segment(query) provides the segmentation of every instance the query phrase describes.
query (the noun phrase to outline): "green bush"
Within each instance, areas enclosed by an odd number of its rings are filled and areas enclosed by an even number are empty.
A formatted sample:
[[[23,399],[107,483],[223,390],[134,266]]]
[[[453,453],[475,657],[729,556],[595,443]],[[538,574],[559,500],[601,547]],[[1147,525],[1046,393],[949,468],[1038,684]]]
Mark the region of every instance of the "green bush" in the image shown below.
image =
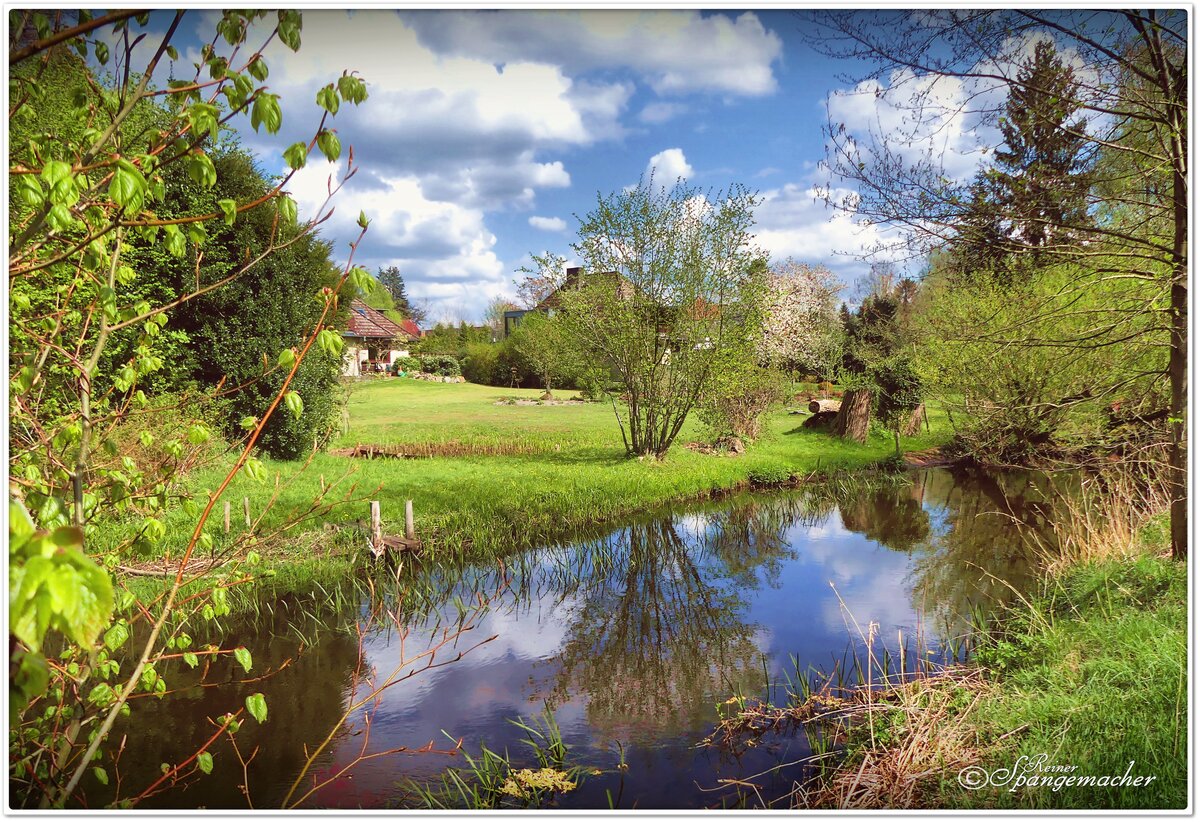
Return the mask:
[[[422,372],[440,376],[461,376],[462,372],[459,361],[456,357],[449,355],[424,355],[419,358]]]
[[[751,470],[748,475],[749,482],[754,485],[777,486],[786,484],[791,480],[792,472],[787,468],[781,465],[766,465]]]
[[[393,374],[414,372],[422,370],[420,361],[417,357],[409,356],[398,357],[394,362],[391,369]]]

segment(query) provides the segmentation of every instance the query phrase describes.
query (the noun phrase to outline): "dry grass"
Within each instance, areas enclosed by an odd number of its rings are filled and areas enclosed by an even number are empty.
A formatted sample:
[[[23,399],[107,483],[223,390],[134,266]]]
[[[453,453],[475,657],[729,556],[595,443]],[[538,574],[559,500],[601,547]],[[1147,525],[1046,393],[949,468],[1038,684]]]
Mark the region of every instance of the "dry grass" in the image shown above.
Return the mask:
[[[791,796],[792,806],[801,808],[888,809],[928,807],[937,794],[937,786],[944,777],[976,763],[982,758],[975,732],[968,719],[976,705],[989,694],[991,687],[977,667],[952,667],[932,675],[911,679],[874,692],[860,690],[855,699],[841,710],[847,721],[867,726],[872,740],[862,753],[857,769],[835,768],[828,776],[797,787]]]
[[[1170,496],[1163,472],[1136,471],[1127,467],[1115,467],[1084,478],[1078,494],[1060,494],[1054,505],[1060,510],[1054,521],[1052,540],[1042,540],[1034,547],[1048,576],[1054,576],[1077,564],[1127,560],[1146,553],[1140,534],[1152,516],[1169,508]]]

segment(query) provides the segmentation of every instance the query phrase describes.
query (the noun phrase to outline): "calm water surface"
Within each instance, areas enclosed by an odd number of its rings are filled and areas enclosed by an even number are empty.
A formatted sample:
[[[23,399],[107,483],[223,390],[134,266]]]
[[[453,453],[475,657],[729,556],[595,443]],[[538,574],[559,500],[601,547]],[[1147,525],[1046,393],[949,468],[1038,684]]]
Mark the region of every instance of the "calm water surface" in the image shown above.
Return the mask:
[[[943,650],[945,638],[962,634],[973,607],[989,608],[1030,584],[1029,535],[1045,530],[1049,513],[1040,478],[1027,474],[990,475],[933,469],[913,473],[911,485],[877,490],[742,494],[715,503],[678,507],[575,542],[553,545],[509,559],[507,568],[483,567],[420,576],[406,585],[411,594],[307,614],[285,599],[212,641],[251,649],[255,674],[279,672],[249,686],[225,659],[213,665],[203,685],[179,671],[168,682],[180,692],[134,705],[137,727],[129,729],[120,767],[130,785],[143,784],[159,764],[213,733],[208,718],[221,715],[256,690],[266,694],[270,718],[261,728],[249,720],[236,737],[243,758],[258,750],[244,772],[228,743],[217,744],[213,776],[154,795],[139,807],[246,808],[245,783],[255,808],[278,807],[310,749],[330,732],[370,669],[380,678],[421,667],[428,659],[404,665],[464,617],[474,627],[436,653],[435,667],[389,687],[369,709],[369,733],[361,715],[340,731],[312,771],[320,782],[361,755],[432,743],[443,750],[460,738],[468,751],[508,749],[516,765],[534,765],[522,731],[509,721],[552,711],[570,751],[569,761],[603,770],[561,801],[561,808],[699,808],[726,804],[737,798],[722,780],[752,777],[808,754],[803,735],[777,737],[738,757],[698,743],[713,729],[717,704],[734,693],[763,694],[764,682],[847,664],[869,623],[878,623],[880,642],[895,651],[900,640]],[[384,808],[403,804],[405,779],[426,780],[462,760],[432,753],[398,754],[360,762],[346,778],[311,794],[307,807]],[[755,779],[765,800],[787,793],[802,771],[792,765]]]

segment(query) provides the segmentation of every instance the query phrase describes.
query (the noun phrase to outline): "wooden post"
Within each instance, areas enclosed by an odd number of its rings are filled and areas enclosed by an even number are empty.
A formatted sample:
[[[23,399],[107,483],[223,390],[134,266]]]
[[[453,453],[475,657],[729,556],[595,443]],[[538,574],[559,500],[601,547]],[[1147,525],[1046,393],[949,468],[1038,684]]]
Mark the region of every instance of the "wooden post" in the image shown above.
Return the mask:
[[[243,498],[243,507],[245,523],[248,529],[251,525],[250,504],[248,496]]]
[[[227,499],[224,503],[224,529],[226,534],[230,533],[231,510],[231,504]]]
[[[405,535],[407,540],[415,540],[415,535],[413,505],[413,501],[410,499],[405,502]]]
[[[373,554],[377,557],[383,553],[381,517],[380,510],[380,502],[374,500],[370,502],[370,528],[371,550]]]

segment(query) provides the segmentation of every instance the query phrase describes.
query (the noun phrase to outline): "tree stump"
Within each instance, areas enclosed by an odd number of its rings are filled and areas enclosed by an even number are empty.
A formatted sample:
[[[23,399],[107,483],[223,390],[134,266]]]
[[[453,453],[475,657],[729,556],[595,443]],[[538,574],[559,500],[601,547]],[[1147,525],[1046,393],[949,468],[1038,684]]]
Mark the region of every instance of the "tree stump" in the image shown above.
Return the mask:
[[[919,433],[922,423],[925,418],[925,408],[923,402],[913,410],[907,420],[901,427],[901,435],[908,437],[913,436]]]
[[[845,392],[841,405],[833,424],[833,433],[840,437],[853,440],[864,445],[867,439],[870,420],[871,392],[867,389],[853,389]]]

